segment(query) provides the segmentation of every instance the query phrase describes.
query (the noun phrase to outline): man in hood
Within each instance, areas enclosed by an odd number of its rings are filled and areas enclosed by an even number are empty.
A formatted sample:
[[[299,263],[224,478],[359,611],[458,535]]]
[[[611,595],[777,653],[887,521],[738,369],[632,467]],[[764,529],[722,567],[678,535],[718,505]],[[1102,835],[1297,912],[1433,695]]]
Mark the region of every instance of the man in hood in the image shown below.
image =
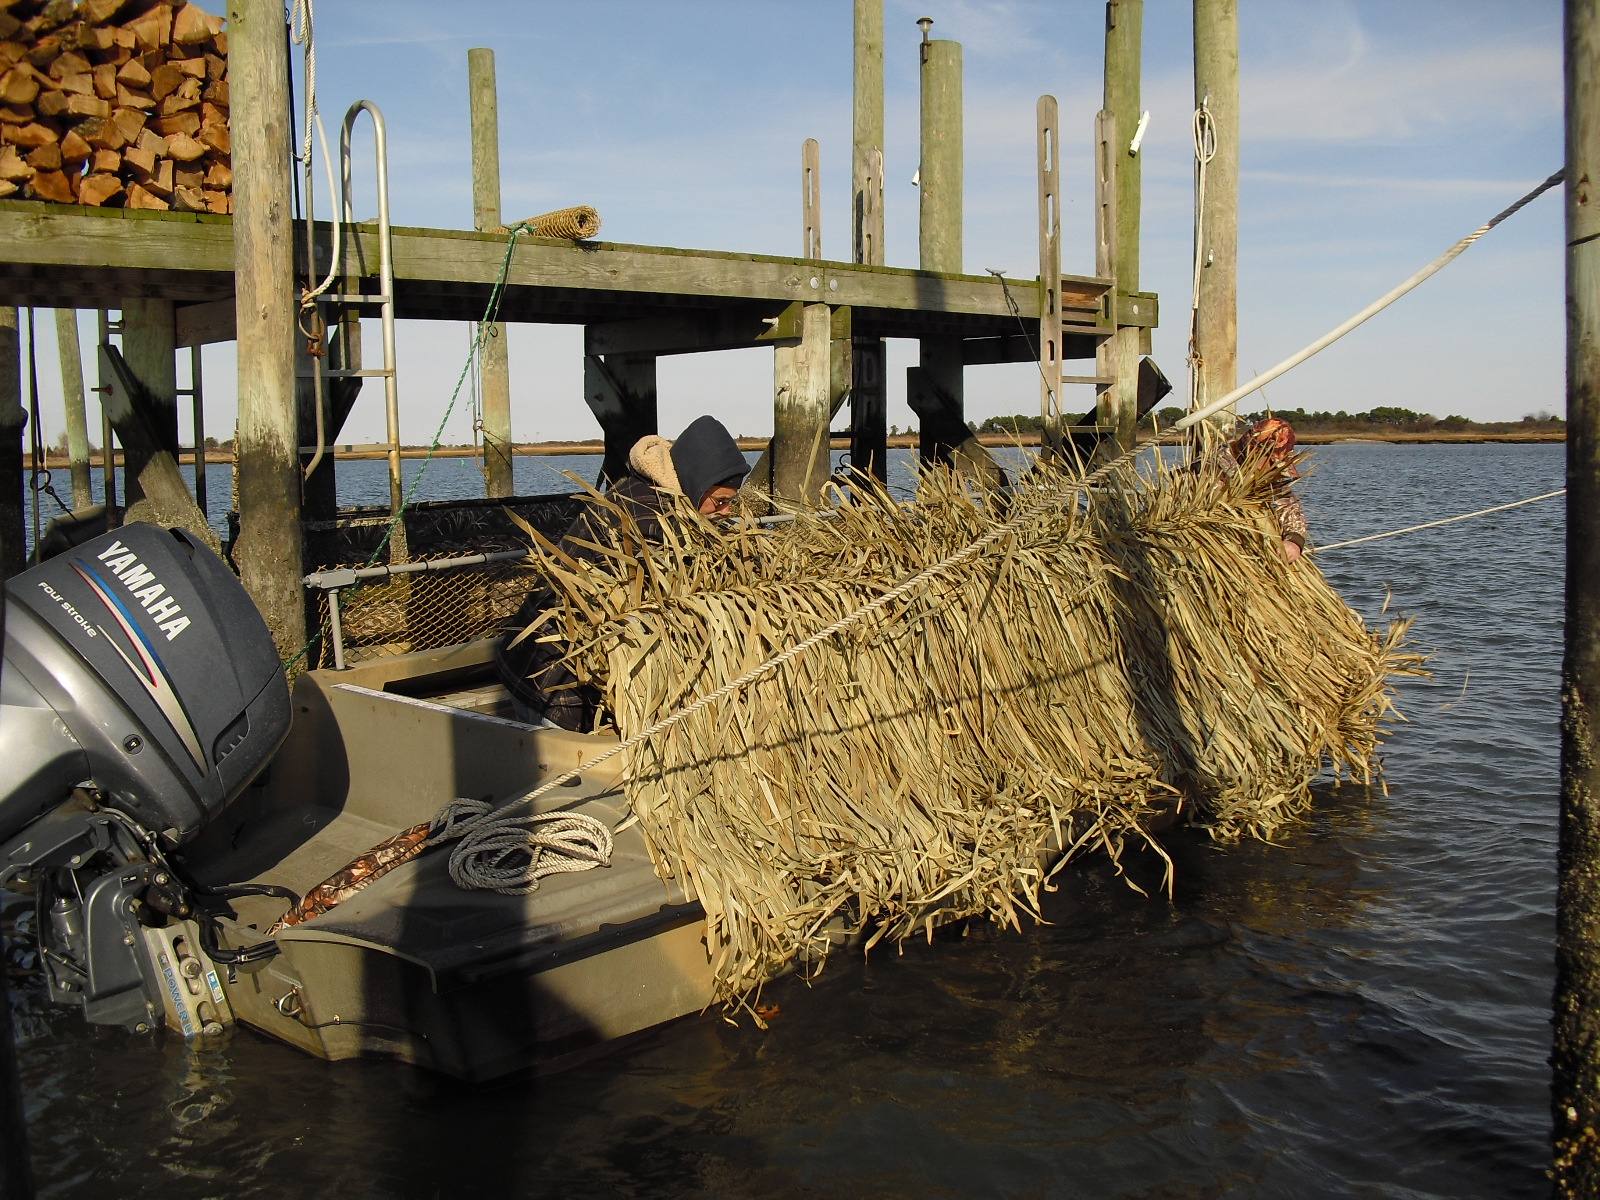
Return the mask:
[[[628,509],[646,540],[657,541],[661,536],[661,521],[681,496],[705,516],[726,514],[749,468],[733,437],[717,419],[704,415],[689,425],[674,443],[654,435],[643,438],[630,450],[628,474],[610,484],[608,499]],[[509,692],[517,719],[533,725],[548,724],[580,732],[592,731],[601,699],[597,690],[581,683],[560,660],[566,655],[565,643],[539,640],[537,634],[517,639],[555,600],[549,587],[536,588],[504,626],[494,654],[497,676]],[[589,544],[604,543],[617,522],[614,511],[588,503],[560,541],[560,550],[575,559],[597,560],[600,556]]]

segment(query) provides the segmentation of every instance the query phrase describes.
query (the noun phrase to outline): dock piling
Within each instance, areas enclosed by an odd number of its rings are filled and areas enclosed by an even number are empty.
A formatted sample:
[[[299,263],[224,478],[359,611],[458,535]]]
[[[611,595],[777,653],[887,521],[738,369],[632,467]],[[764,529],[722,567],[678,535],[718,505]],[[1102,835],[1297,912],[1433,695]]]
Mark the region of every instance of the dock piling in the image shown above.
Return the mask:
[[[829,420],[831,409],[832,372],[830,360],[833,340],[832,309],[825,303],[798,303],[799,344],[777,346],[774,351],[774,434],[772,444],[772,494],[775,499],[791,505],[814,506],[820,497],[820,488],[830,474]]]
[[[1562,697],[1560,817],[1552,1096],[1555,1194],[1562,1198],[1600,1196],[1600,754],[1596,754],[1600,715],[1600,239],[1600,204],[1596,203],[1596,181],[1600,179],[1600,0],[1568,0],[1565,7],[1566,195],[1567,558],[1565,640]]]
[[[1143,0],[1107,0],[1106,13],[1103,108],[1112,114],[1118,142],[1111,148],[1115,162],[1115,221],[1112,233],[1114,288],[1111,314],[1118,329],[1108,345],[1104,373],[1113,377],[1116,442],[1120,452],[1134,445],[1138,415],[1139,359],[1149,331],[1130,322],[1129,296],[1139,291],[1142,174],[1140,155],[1131,149],[1131,140],[1140,122]]]
[[[854,49],[852,231],[853,262],[866,265],[884,266],[883,151],[885,137],[883,0],[854,0]],[[850,464],[855,470],[883,481],[887,478],[886,347],[882,337],[856,336],[851,343],[850,420],[851,437]]]
[[[1060,454],[1063,447],[1063,411],[1061,400],[1063,361],[1061,352],[1062,320],[1059,302],[1061,278],[1059,160],[1059,107],[1055,96],[1041,95],[1036,106],[1036,149],[1038,188],[1040,312],[1038,338],[1043,445],[1047,454]]]
[[[919,50],[921,61],[920,160],[917,174],[919,190],[919,266],[924,271],[959,273],[963,270],[963,196],[964,174],[962,48],[959,42],[929,39],[926,24]],[[965,439],[963,359],[960,342],[941,337],[920,338],[919,367],[908,369],[907,403],[919,417],[919,451],[922,462],[949,461],[953,450]]]
[[[234,226],[238,360],[238,499],[240,530],[233,554],[242,578],[286,661],[301,650],[307,634],[300,578],[303,574],[295,374],[295,290],[291,212],[288,68],[283,9],[275,0],[230,0],[228,7],[235,213]]]
[[[24,489],[26,476],[25,445],[26,410],[22,401],[21,356],[18,309],[0,306],[0,579],[7,579],[25,568],[26,553]]]
[[[176,336],[174,306],[170,300],[150,299],[125,299],[122,304],[122,354],[130,371],[143,387],[150,406],[146,419],[157,445],[176,456],[178,451],[178,435],[176,369]],[[133,445],[127,445],[125,452],[125,487],[129,506],[143,496],[139,480],[147,461],[142,452]]]
[[[503,226],[494,50],[488,47],[468,50],[468,61],[475,229],[489,232]],[[483,446],[486,495],[493,498],[514,495],[508,353],[503,322],[489,324],[480,354],[480,378],[483,412]]]
[[[1216,137],[1215,154],[1207,167],[1201,240],[1195,346],[1199,359],[1197,405],[1231,392],[1237,384],[1237,245],[1239,132],[1238,0],[1194,0],[1194,80],[1196,108],[1204,103],[1209,110]],[[1230,421],[1236,406],[1215,419]]]
[[[93,504],[88,444],[85,396],[81,349],[76,310],[59,308],[55,312],[58,352],[61,374],[73,508],[77,510],[89,507]]]

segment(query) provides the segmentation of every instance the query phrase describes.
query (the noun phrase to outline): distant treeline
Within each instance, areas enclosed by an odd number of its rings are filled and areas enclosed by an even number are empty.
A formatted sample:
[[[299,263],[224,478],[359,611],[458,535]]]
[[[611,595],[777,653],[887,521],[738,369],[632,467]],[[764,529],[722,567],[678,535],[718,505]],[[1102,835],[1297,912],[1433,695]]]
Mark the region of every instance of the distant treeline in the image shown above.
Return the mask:
[[[1564,431],[1566,424],[1563,418],[1544,411],[1526,414],[1520,421],[1478,422],[1456,414],[1443,417],[1399,407],[1379,406],[1369,411],[1353,413],[1280,409],[1240,415],[1243,420],[1254,421],[1272,414],[1286,420],[1298,431],[1306,433],[1349,432],[1462,433],[1505,433],[1530,430]],[[1042,431],[1043,419],[1037,416],[1008,416],[990,418],[974,428],[977,433],[1009,434],[1038,433]],[[1184,409],[1171,405],[1155,413],[1162,428],[1169,427],[1186,414]]]

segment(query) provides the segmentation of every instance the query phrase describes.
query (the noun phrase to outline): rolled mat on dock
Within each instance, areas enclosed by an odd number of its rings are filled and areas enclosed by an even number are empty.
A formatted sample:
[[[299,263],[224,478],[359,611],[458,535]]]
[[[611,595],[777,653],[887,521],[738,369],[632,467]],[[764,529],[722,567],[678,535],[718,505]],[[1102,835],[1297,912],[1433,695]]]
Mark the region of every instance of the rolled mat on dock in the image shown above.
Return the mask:
[[[526,219],[518,224],[526,227],[525,232],[537,236],[575,240],[590,240],[597,236],[601,228],[601,217],[592,206],[582,205],[558,210]],[[497,231],[503,234],[509,231],[505,226]]]
[[[820,964],[840,930],[897,941],[951,919],[982,914],[1009,926],[1036,912],[1051,855],[1156,843],[1151,829],[1177,811],[1225,842],[1246,835],[1266,839],[1310,803],[1309,785],[1323,770],[1373,783],[1393,674],[1422,673],[1422,657],[1402,649],[1406,622],[1369,630],[1307,559],[1285,562],[1271,513],[1271,484],[1253,469],[1232,477],[1161,467],[1082,494],[1065,471],[1043,465],[1008,495],[980,495],[944,468],[925,472],[913,507],[879,492],[840,496],[834,517],[726,533],[684,506],[661,546],[648,546],[624,513],[599,566],[575,564],[543,543],[541,565],[559,596],[535,635],[564,637],[578,677],[597,685],[626,738],[970,543],[1049,489],[1062,495],[1019,531],[842,635],[808,650],[727,702],[711,705],[631,752],[626,788],[661,875],[678,877],[704,905],[720,993],[736,999],[797,961]]]

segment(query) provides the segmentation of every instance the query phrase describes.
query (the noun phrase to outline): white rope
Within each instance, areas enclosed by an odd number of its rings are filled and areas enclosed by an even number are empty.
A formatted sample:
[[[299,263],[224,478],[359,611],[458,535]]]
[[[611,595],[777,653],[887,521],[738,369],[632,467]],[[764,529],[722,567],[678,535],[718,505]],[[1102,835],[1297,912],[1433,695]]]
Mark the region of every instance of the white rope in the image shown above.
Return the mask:
[[[295,155],[299,161],[309,164],[311,160],[313,124],[317,114],[316,70],[316,56],[314,34],[313,0],[295,0],[291,18],[291,37],[294,44],[305,46],[305,73],[306,101],[305,130],[302,150]]]
[[[1549,493],[1456,516],[1382,533],[1369,535],[1325,546],[1316,546],[1312,553],[1320,554],[1332,550],[1450,524],[1465,520],[1506,510],[1565,495],[1567,490],[1563,488]]]
[[[1331,331],[1287,359],[1242,386],[1188,414],[1174,425],[1179,429],[1189,428],[1264,386],[1322,350],[1412,290],[1452,261],[1486,233],[1546,191],[1564,180],[1564,171],[1558,171],[1506,209],[1457,243],[1421,270]]]
[[[497,815],[489,801],[458,798],[445,807],[434,819],[427,844],[431,846],[459,839],[450,854],[448,866],[452,881],[463,890],[490,890],[509,895],[527,895],[537,890],[541,879],[550,875],[586,871],[598,866],[609,866],[614,847],[612,832],[603,822],[588,814],[563,812]]]

